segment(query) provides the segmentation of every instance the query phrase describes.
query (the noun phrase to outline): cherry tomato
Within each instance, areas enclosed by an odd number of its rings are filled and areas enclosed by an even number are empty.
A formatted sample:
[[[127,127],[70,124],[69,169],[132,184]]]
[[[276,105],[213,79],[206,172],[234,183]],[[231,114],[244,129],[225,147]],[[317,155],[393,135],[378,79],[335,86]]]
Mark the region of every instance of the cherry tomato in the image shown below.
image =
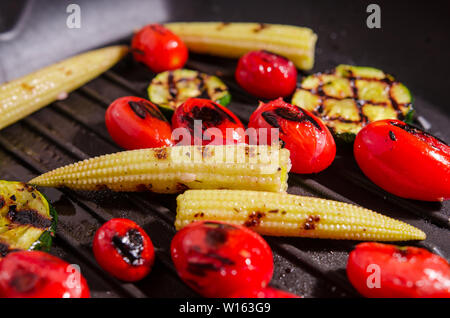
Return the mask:
[[[233,294],[232,294],[230,298],[302,298],[302,297],[294,294],[273,288],[269,287],[265,287],[267,288],[255,289],[245,289],[239,290]]]
[[[154,260],[154,247],[149,237],[141,227],[129,219],[117,218],[112,219],[101,226],[96,232],[93,243],[93,249],[94,255],[99,265],[110,274],[124,281],[134,282],[144,278],[151,270]]]
[[[260,138],[266,136],[259,131],[257,136],[250,134],[251,143],[258,139],[258,144],[277,143],[279,137],[286,148],[290,150],[290,157],[292,165],[291,171],[297,173],[315,173],[323,170],[329,166],[334,160],[336,152],[336,146],[333,138],[327,127],[316,117],[311,113],[297,106],[288,104],[280,98],[266,104],[262,103],[250,117],[249,128],[253,128],[258,129],[263,128],[267,128],[267,138]],[[278,135],[272,132],[270,128],[278,128]]]
[[[129,150],[147,148],[155,148],[168,146],[172,145],[171,137],[172,133],[171,126],[158,107],[149,101],[138,97],[129,96],[116,99],[108,108],[105,115],[105,120],[108,131],[114,141],[122,147]]]
[[[189,144],[204,145],[211,144],[220,145],[241,143],[245,143],[245,128],[239,119],[229,110],[223,106],[207,99],[191,98],[177,108],[172,118],[172,127],[174,130],[174,142],[179,142],[179,144]],[[195,121],[199,121],[197,127]]]
[[[350,281],[357,290],[365,297],[384,298],[420,298],[418,297],[434,298],[441,297],[450,298],[450,267],[447,261],[438,255],[433,254],[422,248],[410,247],[400,247],[392,245],[377,243],[363,243],[356,246],[355,250],[350,253],[347,266],[347,274]]]
[[[176,270],[183,281],[200,294],[207,297],[227,297],[243,288],[264,288],[271,279],[273,272],[273,261],[271,249],[260,235],[244,227],[215,221],[200,221],[186,226],[176,234],[171,243],[171,254]]]
[[[293,63],[289,60],[281,56],[265,51],[251,51],[240,58],[235,74],[235,78],[239,85],[251,94],[255,96],[270,99],[291,95],[296,87],[297,75],[297,71]]]
[[[450,198],[450,147],[431,135],[397,120],[380,120],[366,126],[357,134],[354,145],[354,153],[356,161],[365,175],[376,184],[385,190],[400,197],[428,201],[442,201]]]
[[[0,261],[0,297],[5,298],[86,298],[90,297],[89,289],[85,279],[78,270],[68,263],[56,257],[44,252],[38,251],[20,251],[10,253]]]
[[[183,67],[188,58],[188,49],[182,40],[176,35],[161,25],[157,24],[151,24],[144,27],[135,34],[131,44],[134,57],[137,61],[145,64],[153,71],[158,73]]]

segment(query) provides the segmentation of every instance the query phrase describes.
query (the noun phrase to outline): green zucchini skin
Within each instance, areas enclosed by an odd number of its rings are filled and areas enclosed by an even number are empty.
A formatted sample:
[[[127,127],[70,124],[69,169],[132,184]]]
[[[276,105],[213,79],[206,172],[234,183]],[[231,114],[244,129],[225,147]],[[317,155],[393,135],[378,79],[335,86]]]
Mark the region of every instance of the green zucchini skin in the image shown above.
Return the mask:
[[[148,92],[149,100],[159,106],[165,116],[171,118],[175,109],[190,97],[203,98],[210,99],[226,107],[231,101],[231,96],[226,85],[216,76],[210,75],[192,70],[184,69],[177,70],[163,72],[158,74],[154,77],[147,90]]]
[[[341,64],[331,71],[310,75],[303,79],[300,86],[293,95],[291,103],[311,111],[325,123],[336,138],[337,143],[352,143],[356,135],[364,126],[373,121],[383,119],[398,119],[410,124],[414,116],[414,110],[412,106],[413,98],[407,87],[398,81],[392,76],[376,68],[347,65]]]
[[[0,180],[0,258],[13,251],[22,250],[38,250],[49,251],[56,229],[58,216],[56,211],[47,198],[33,187],[24,183],[18,182]]]

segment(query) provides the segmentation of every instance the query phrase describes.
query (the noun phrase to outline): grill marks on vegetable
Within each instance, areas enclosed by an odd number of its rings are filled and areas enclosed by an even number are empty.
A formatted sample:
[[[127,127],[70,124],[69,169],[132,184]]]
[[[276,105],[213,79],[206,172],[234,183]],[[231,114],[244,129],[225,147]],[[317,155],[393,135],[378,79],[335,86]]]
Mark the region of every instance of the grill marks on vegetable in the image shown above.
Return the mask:
[[[390,125],[397,127],[411,134],[430,145],[436,149],[441,150],[440,148],[443,147],[448,147],[448,144],[444,141],[439,138],[432,135],[418,128],[408,124],[404,123],[394,122],[390,122]]]
[[[10,205],[9,210],[7,214],[8,219],[14,224],[27,225],[42,229],[46,229],[50,227],[52,222],[50,219],[43,217],[40,213],[35,210],[31,209],[25,209],[17,211],[17,205]]]
[[[229,114],[213,103],[211,102],[210,104],[201,106],[194,106],[189,113],[182,116],[182,121],[186,123],[188,128],[191,132],[194,132],[195,124],[195,120],[201,121],[201,126],[202,132],[211,127],[216,127],[220,125],[227,120],[236,125],[236,120]]]
[[[307,114],[299,107],[294,111],[290,109],[280,107],[270,111],[262,112],[262,116],[268,124],[276,128],[280,129],[280,132],[286,133],[282,128],[279,122],[279,118],[294,122],[302,123],[303,122],[308,122],[312,124],[316,128],[321,132],[322,129],[317,121],[313,118]]]
[[[312,230],[316,229],[316,225],[320,222],[320,216],[316,215],[311,215],[303,222],[302,229],[307,230]]]
[[[124,236],[115,235],[112,239],[112,243],[115,247],[124,260],[124,261],[133,266],[137,266],[142,265],[143,261],[141,256],[144,248],[143,243],[143,237],[137,229],[129,229]]]
[[[135,114],[137,116],[142,119],[145,119],[147,116],[147,114],[162,121],[167,122],[167,120],[157,108],[149,102],[139,101],[129,101],[128,104]]]

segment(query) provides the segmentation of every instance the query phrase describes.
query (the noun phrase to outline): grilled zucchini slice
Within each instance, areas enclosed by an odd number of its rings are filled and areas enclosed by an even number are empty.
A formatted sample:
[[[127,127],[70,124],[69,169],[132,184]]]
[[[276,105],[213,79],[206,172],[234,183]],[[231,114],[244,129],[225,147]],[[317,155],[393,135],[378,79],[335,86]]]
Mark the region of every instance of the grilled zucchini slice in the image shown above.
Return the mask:
[[[374,121],[384,119],[399,119],[409,123],[413,118],[412,97],[406,86],[396,81],[394,77],[376,68],[345,65],[340,65],[330,72],[313,74],[305,78],[293,96],[292,103],[310,111],[322,119],[338,139],[346,141],[352,141],[357,133],[367,124]]]
[[[154,103],[160,106],[165,113],[171,115],[176,108],[189,98],[194,97],[210,99],[224,106],[230,103],[231,97],[227,87],[218,77],[195,71],[186,69],[179,69],[172,71],[168,71],[160,73],[154,78],[148,88],[149,99]]]
[[[41,250],[48,251],[51,245],[56,226],[57,218],[56,212],[51,205],[45,196],[31,186],[20,182],[13,182],[0,180],[0,258],[12,251],[21,250]]]

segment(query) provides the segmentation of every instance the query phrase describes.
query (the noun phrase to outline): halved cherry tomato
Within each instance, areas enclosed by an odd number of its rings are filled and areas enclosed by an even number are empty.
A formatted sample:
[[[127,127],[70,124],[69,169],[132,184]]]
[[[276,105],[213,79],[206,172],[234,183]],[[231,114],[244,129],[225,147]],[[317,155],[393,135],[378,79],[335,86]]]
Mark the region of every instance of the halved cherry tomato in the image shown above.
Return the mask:
[[[44,252],[38,251],[22,251],[18,252],[12,252],[0,261],[0,297],[5,298],[86,298],[90,297],[89,289],[85,279],[75,267],[68,263],[56,257]]]
[[[271,249],[260,235],[244,227],[215,221],[199,221],[186,226],[176,234],[171,243],[171,254],[176,270],[185,283],[202,295],[208,297],[227,297],[241,289],[248,288],[260,289],[265,287],[272,277],[273,271],[273,261]]]
[[[168,146],[172,145],[171,137],[172,133],[171,126],[158,107],[149,101],[138,97],[129,96],[116,99],[108,108],[105,115],[105,120],[108,131],[114,141],[120,146],[129,150],[147,148],[155,148]]]
[[[188,58],[188,49],[182,40],[176,35],[161,25],[157,24],[152,24],[142,27],[134,36],[131,43],[134,57],[137,61],[145,64],[153,71],[157,73],[183,67]]]
[[[241,143],[245,143],[245,128],[239,119],[229,110],[223,106],[207,99],[194,98],[190,98],[177,108],[172,118],[172,125],[174,138],[174,142],[181,144],[187,144],[206,145],[211,144],[220,145]]]
[[[435,298],[439,297],[450,298],[450,267],[447,261],[438,255],[433,254],[422,248],[410,247],[401,247],[392,245],[377,243],[361,243],[350,253],[347,266],[347,274],[350,281],[355,288],[365,297],[382,298],[403,298],[407,297],[422,298]]]
[[[235,74],[235,78],[239,85],[251,94],[255,96],[270,99],[286,96],[292,94],[296,86],[297,76],[297,71],[292,61],[270,52],[264,51],[251,51],[240,58]]]
[[[309,112],[297,106],[292,105],[285,102],[280,98],[266,104],[261,103],[254,113],[250,116],[249,128],[253,128],[258,129],[263,128],[267,129],[267,138],[260,138],[265,135],[258,131],[258,137],[251,134],[250,143],[257,139],[259,144],[272,143],[277,143],[279,137],[290,152],[290,158],[292,163],[292,167],[291,171],[297,173],[315,173],[323,170],[329,166],[334,160],[336,152],[336,147],[335,142],[329,130],[322,122],[322,121]],[[279,129],[278,136],[273,134],[270,128],[275,128]]]
[[[356,161],[365,175],[376,184],[385,190],[400,197],[428,201],[442,201],[450,198],[450,147],[431,135],[398,120],[380,120],[366,126],[357,134],[354,145],[354,153]]]
[[[101,226],[96,232],[93,243],[93,250],[96,260],[103,269],[112,275],[122,280],[131,282],[140,280],[146,276],[151,270],[154,260],[154,248],[150,238],[142,228],[134,222],[128,219],[117,218],[112,219]]]
[[[239,290],[233,294],[232,294],[230,298],[302,298],[302,297],[294,294],[273,288],[269,287],[265,287],[267,288],[257,289],[245,289]]]

